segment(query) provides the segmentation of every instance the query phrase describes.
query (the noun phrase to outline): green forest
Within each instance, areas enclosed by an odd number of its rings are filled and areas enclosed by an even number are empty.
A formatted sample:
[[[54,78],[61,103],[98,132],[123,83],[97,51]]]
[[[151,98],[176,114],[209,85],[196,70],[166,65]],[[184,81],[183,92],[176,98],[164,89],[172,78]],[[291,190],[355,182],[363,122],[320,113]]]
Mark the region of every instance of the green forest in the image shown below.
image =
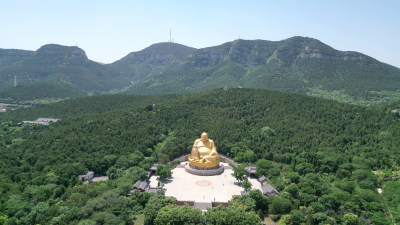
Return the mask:
[[[233,88],[226,90],[220,89],[189,95],[136,96],[132,95],[104,95],[73,99],[0,114],[0,224],[198,224],[260,224],[266,216],[282,224],[387,224],[400,223],[400,180],[400,113],[390,111],[400,107],[400,103],[376,107],[365,107],[297,94],[283,93],[277,91]],[[164,196],[160,193],[155,194],[135,192],[130,195],[126,195],[137,180],[144,178],[150,165],[155,162],[165,163],[181,155],[189,153],[194,139],[206,130],[215,143],[219,152],[245,165],[257,165],[257,174],[269,177],[269,181],[280,193],[280,197],[265,197],[258,191],[251,191],[249,196],[232,198],[228,207],[219,206],[204,213],[186,206],[177,208],[174,198]],[[83,184],[77,177],[90,170],[99,175],[106,175],[111,179],[104,182]],[[62,120],[47,126],[37,126],[21,124],[21,120],[31,120],[39,117],[55,117]],[[378,193],[380,187],[384,192]]]

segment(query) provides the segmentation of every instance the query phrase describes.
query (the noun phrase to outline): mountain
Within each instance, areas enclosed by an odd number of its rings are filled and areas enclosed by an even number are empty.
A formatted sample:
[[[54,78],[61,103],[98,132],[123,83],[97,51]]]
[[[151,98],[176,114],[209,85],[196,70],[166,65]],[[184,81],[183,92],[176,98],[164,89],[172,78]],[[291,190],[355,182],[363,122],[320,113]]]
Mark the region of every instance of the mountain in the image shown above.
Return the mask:
[[[380,62],[368,56],[357,52],[339,51],[315,39],[302,37],[294,37],[280,41],[248,40],[237,40],[213,47],[194,50],[189,54],[166,67],[165,62],[157,73],[142,71],[141,78],[126,92],[140,94],[194,92],[223,87],[237,87],[262,88],[315,95],[350,102],[361,102],[365,103],[379,101],[383,99],[392,100],[391,98],[400,99],[399,87],[400,83],[400,69]],[[149,62],[145,60],[138,60],[129,64],[132,70],[149,66]]]
[[[37,51],[23,55],[18,51],[19,58],[15,55],[8,60],[8,64],[2,63],[0,67],[0,94],[1,98],[22,99],[30,98],[57,97],[73,97],[77,95],[86,95],[89,93],[103,92],[112,89],[118,89],[128,85],[127,80],[120,77],[115,72],[104,65],[89,60],[83,50],[77,47],[69,47],[52,44],[40,47]],[[42,91],[37,91],[39,95],[31,95],[22,93],[24,89],[29,89],[32,85],[38,90],[45,89],[50,90],[46,92]],[[20,90],[13,88],[14,77],[15,76]],[[1,50],[0,55],[6,54],[11,50]]]
[[[34,53],[33,51],[22,50],[14,49],[0,49],[0,68],[10,65],[11,65],[19,61],[21,61],[30,57],[35,54]]]
[[[153,75],[159,74],[171,68],[184,63],[185,58],[196,50],[196,49],[179,44],[173,43],[157,43],[159,44],[154,44],[147,48],[138,52],[133,52],[129,54],[121,59],[111,64],[110,63],[110,67],[119,72],[123,76],[128,77],[134,82],[139,82],[147,79]]]
[[[375,104],[400,100],[400,69],[378,61],[371,57],[357,52],[339,51],[313,38],[301,37],[294,37],[279,41],[251,40],[237,40],[212,47],[197,49],[174,43],[162,43],[154,44],[138,52],[133,52],[112,64],[101,64],[89,60],[83,50],[77,47],[69,47],[51,44],[42,47],[36,51],[8,50],[0,49],[0,98],[23,100],[51,97],[56,98],[72,97],[97,93],[118,92],[133,94],[193,93],[218,88],[240,87],[270,89],[304,94],[364,105]],[[13,88],[14,77],[16,77],[19,88]],[[34,95],[29,95],[28,89],[36,90]]]

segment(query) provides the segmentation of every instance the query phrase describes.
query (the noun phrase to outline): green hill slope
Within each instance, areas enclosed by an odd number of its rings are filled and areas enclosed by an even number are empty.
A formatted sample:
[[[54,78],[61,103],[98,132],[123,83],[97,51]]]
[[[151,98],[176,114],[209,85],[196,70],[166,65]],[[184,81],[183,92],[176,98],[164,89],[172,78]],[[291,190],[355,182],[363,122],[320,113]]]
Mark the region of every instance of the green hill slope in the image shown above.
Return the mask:
[[[153,161],[165,161],[189,152],[194,140],[205,130],[214,141],[219,152],[232,157],[240,163],[256,163],[259,168],[258,172],[270,178],[269,182],[280,191],[281,197],[259,197],[247,211],[259,210],[260,215],[267,214],[281,216],[301,211],[300,216],[303,220],[342,224],[346,214],[353,213],[363,224],[378,224],[388,220],[385,216],[387,206],[375,190],[384,180],[382,176],[380,180],[370,171],[381,170],[391,177],[392,171],[398,170],[400,153],[398,136],[400,115],[380,108],[367,108],[301,95],[265,90],[243,89],[233,89],[226,91],[220,89],[203,93],[185,96],[158,104],[156,109],[141,107],[69,118],[48,126],[30,126],[16,127],[4,122],[0,131],[7,134],[8,139],[0,141],[0,209],[14,222],[28,221],[38,224],[77,224],[85,220],[103,221],[107,218],[120,223],[129,223],[135,214],[145,208],[150,196],[135,194],[125,197],[133,183],[145,175],[145,171]],[[104,183],[80,185],[76,177],[89,169],[99,174],[107,174],[113,179]],[[394,198],[390,206],[396,208],[398,201]],[[108,103],[113,96],[99,98]],[[120,96],[114,96],[116,101],[126,101]]]
[[[11,49],[0,49],[0,68],[13,65],[15,63],[28,58],[34,55],[34,52],[32,51],[23,50]]]
[[[45,104],[35,105],[33,107],[22,110],[10,111],[1,114],[0,121],[10,121],[19,122],[25,120],[35,120],[40,117],[66,119],[64,118],[82,116],[89,114],[95,114],[113,111],[119,111],[125,109],[130,109],[138,107],[145,107],[152,108],[154,103],[157,108],[157,104],[174,99],[181,98],[183,95],[174,95],[170,94],[166,95],[148,96],[133,95],[113,94],[104,94],[95,96],[83,97],[72,99],[68,99],[50,104]]]
[[[50,96],[57,97],[55,93],[59,92],[66,93],[66,89],[70,89],[69,97],[77,96],[71,92],[77,92],[86,95],[90,92],[93,93],[107,91],[111,89],[117,89],[122,87],[128,85],[127,81],[105,66],[89,60],[83,50],[77,47],[69,47],[51,44],[43,46],[33,53],[33,55],[8,66],[0,67],[0,87],[4,90],[13,86],[14,77],[17,77],[18,86],[21,86],[21,91],[15,90],[12,92],[18,92],[23,95],[23,88],[29,88],[30,85],[33,85],[39,90],[43,89],[39,86],[44,85],[45,87],[54,84],[51,92],[46,92],[46,90],[33,92],[30,96],[25,94],[22,98],[28,98],[32,99],[50,95]],[[6,95],[8,91],[4,91]]]
[[[246,40],[238,40],[221,45],[197,50],[185,57],[184,61],[166,68],[158,73],[147,73],[148,78],[140,81],[127,90],[127,93],[145,93],[149,94],[160,93],[196,92],[223,87],[235,87],[240,86],[252,88],[262,88],[279,90],[289,92],[303,93],[330,98],[346,102],[367,104],[372,103],[378,103],[400,99],[399,87],[400,83],[400,69],[380,62],[368,56],[355,52],[344,52],[338,51],[315,39],[299,37],[294,37],[284,40],[275,42],[259,40],[250,41]],[[143,62],[140,66],[147,64]]]
[[[380,62],[361,53],[336,50],[316,39],[303,37],[293,37],[280,41],[250,40],[237,40],[212,47],[197,49],[174,43],[157,43],[137,52],[133,52],[113,63],[104,65],[89,60],[83,50],[77,47],[69,47],[57,45],[46,45],[34,52],[0,49],[0,92],[2,96],[25,96],[21,99],[33,99],[45,96],[73,96],[113,92],[120,92],[137,94],[194,93],[224,87],[238,87],[271,89],[295,93],[301,93],[351,103],[366,105],[385,103],[400,100],[400,69]],[[38,85],[48,85],[43,92],[28,96],[21,90],[33,84]],[[20,89],[12,90],[15,76]],[[53,89],[47,87],[54,83]],[[65,89],[71,88],[71,94]]]
[[[162,74],[165,70],[178,64],[182,63],[187,56],[192,53],[196,49],[175,43],[157,43],[159,44],[154,44],[145,49],[138,52],[133,52],[129,54],[121,59],[109,65],[112,68],[117,71],[122,75],[128,77],[134,82],[141,81],[147,79],[153,75]]]

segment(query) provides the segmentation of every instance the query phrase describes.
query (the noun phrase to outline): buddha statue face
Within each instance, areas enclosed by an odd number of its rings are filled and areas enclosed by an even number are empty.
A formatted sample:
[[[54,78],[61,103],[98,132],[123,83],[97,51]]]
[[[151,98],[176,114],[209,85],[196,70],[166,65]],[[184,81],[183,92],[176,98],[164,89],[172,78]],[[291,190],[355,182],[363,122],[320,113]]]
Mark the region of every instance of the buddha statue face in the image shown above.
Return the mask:
[[[204,143],[208,142],[208,137],[207,133],[202,133],[201,137],[201,141]]]

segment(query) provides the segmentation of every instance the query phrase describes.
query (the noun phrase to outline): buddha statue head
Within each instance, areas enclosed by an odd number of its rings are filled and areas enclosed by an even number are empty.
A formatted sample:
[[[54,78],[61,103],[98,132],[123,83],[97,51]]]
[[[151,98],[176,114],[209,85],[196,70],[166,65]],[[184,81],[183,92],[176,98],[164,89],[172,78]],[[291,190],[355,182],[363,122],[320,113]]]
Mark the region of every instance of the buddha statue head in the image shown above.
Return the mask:
[[[205,132],[204,131],[201,135],[201,140],[204,144],[205,143],[209,141],[208,136],[209,135]]]

